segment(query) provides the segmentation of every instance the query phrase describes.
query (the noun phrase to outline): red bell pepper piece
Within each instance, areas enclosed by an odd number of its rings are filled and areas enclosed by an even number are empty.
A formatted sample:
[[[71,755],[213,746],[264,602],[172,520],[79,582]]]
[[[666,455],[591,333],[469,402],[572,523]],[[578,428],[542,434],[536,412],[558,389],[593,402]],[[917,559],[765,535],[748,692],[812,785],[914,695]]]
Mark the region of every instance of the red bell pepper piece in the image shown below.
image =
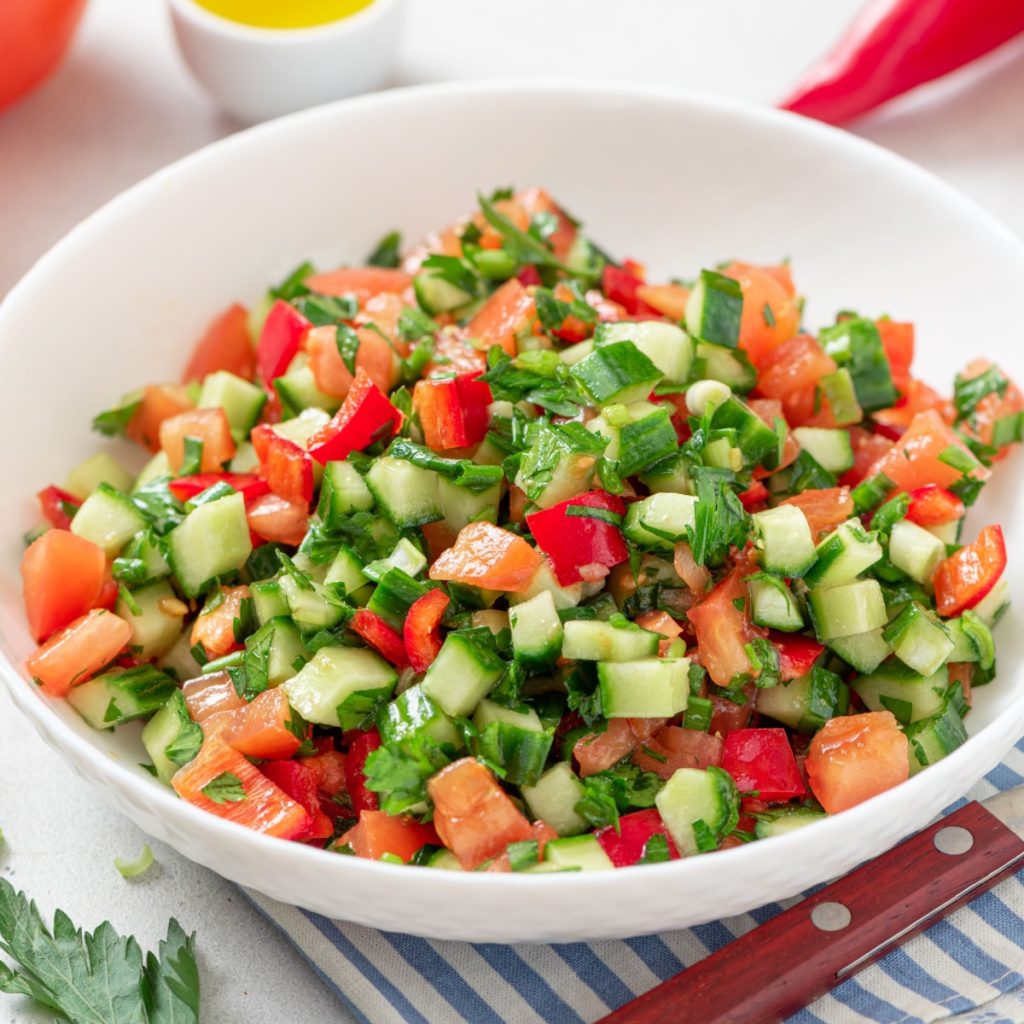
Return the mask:
[[[991,525],[981,530],[976,541],[963,547],[939,564],[933,576],[937,611],[943,617],[958,615],[963,611],[974,607],[990,592],[1006,569],[1007,555],[1001,526]]]
[[[216,473],[203,473],[177,478],[169,483],[169,488],[180,501],[186,502],[218,483],[227,483],[237,492],[242,494],[246,504],[269,492],[270,488],[266,480],[254,474]]]
[[[721,767],[732,776],[740,792],[756,793],[759,799],[767,802],[788,800],[806,795],[806,790],[785,730],[781,728],[755,728],[733,731],[725,739]]]
[[[474,373],[461,374],[457,379],[458,394],[461,405],[469,445],[474,445],[483,440],[487,432],[489,421],[488,407],[493,399],[490,387],[485,381],[479,380]]]
[[[789,635],[772,632],[770,638],[778,650],[780,677],[783,682],[798,678],[810,672],[815,662],[824,650],[824,645],[802,635]]]
[[[382,656],[396,667],[401,669],[410,665],[402,636],[381,617],[365,609],[358,609],[350,622],[350,628]]]
[[[541,277],[535,266],[531,264],[526,266],[517,274],[517,278],[524,287],[541,285]]]
[[[309,823],[291,838],[295,840],[322,840],[330,837],[333,832],[333,825],[330,819],[321,809],[318,791],[318,773],[312,768],[292,760],[267,761],[260,766],[260,771],[286,794],[302,806],[309,814]]]
[[[667,841],[670,859],[679,859],[679,853],[660,815],[656,809],[651,808],[630,813],[620,817],[618,832],[613,825],[605,827],[595,833],[596,839],[616,868],[636,865],[642,859],[647,842],[655,835],[663,835]]]
[[[962,518],[965,514],[965,505],[955,494],[935,484],[929,484],[911,491],[909,495],[910,500],[906,518],[919,526],[929,526],[945,524]]]
[[[284,373],[298,351],[303,338],[313,324],[289,304],[279,299],[272,306],[264,322],[257,348],[257,366],[261,378],[267,386]]]
[[[290,503],[297,504],[307,503],[312,500],[314,485],[313,462],[310,453],[289,439],[273,431],[261,460],[263,470],[269,490]]]
[[[38,492],[37,496],[40,503],[43,516],[55,529],[69,529],[73,517],[80,505],[79,498],[56,486],[51,485]]]
[[[644,282],[642,278],[635,275],[624,268],[615,267],[609,264],[604,269],[602,277],[602,290],[607,298],[621,305],[630,316],[639,319],[664,319],[658,311],[638,297],[637,290]]]
[[[433,589],[416,600],[410,608],[404,624],[404,642],[410,664],[417,673],[425,672],[436,658],[442,645],[442,641],[439,627],[449,603],[449,596],[441,589]]]
[[[491,401],[491,391],[486,382],[474,379],[472,374],[454,378],[421,380],[415,385],[413,401],[420,418],[427,445],[437,451],[461,448],[478,443],[486,434],[488,423],[487,407]]]
[[[739,498],[745,509],[749,509],[767,500],[769,492],[761,480],[754,480],[749,488],[740,494]]]
[[[351,388],[341,407],[328,424],[318,430],[310,439],[308,446],[311,456],[321,463],[344,460],[352,451],[362,450],[374,442],[391,436],[400,428],[403,421],[403,414],[392,405],[385,394],[370,378],[360,366]]]
[[[549,557],[560,584],[566,586],[585,579],[580,569],[595,565],[610,568],[627,560],[628,550],[619,527],[603,518],[579,513],[583,509],[591,508],[622,517],[626,511],[624,501],[601,490],[594,490],[563,501],[547,509],[527,515],[526,521],[539,547]]]
[[[379,806],[378,794],[366,788],[365,763],[370,753],[380,747],[382,743],[379,733],[374,729],[360,734],[351,742],[345,761],[345,771],[346,785],[353,809],[357,815],[364,810],[377,810]]]
[[[876,0],[865,7],[834,50],[807,72],[781,107],[834,125],[857,117],[895,97],[954,70],[992,50],[1024,31],[1024,5],[1017,0],[994,0],[980,5],[977,0]]]

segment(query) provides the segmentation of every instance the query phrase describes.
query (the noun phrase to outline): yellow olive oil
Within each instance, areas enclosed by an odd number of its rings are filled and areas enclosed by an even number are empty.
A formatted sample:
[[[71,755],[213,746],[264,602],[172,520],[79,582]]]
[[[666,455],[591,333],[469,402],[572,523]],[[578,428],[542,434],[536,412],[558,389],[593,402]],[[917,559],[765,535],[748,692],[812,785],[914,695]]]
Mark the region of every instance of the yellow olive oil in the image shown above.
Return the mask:
[[[331,23],[348,17],[370,6],[373,0],[194,0],[197,5],[218,16],[249,26],[276,29],[307,28]]]

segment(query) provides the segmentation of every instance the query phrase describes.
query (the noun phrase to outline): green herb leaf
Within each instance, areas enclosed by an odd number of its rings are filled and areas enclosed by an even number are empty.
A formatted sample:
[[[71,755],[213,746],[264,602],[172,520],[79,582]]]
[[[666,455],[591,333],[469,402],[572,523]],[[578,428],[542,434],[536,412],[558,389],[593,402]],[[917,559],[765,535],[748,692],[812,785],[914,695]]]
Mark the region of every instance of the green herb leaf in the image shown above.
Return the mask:
[[[696,562],[701,565],[718,564],[727,556],[732,546],[741,547],[746,543],[749,531],[749,518],[738,497],[728,484],[731,474],[702,467],[694,467],[694,471],[698,502],[695,511],[695,525],[689,529],[691,551]]]
[[[431,271],[433,276],[437,277],[465,292],[472,297],[479,295],[481,290],[481,280],[474,267],[467,261],[454,256],[449,256],[438,254],[433,254],[424,259],[421,269]]]
[[[485,220],[502,236],[504,248],[521,264],[532,264],[538,266],[566,269],[555,257],[549,245],[531,233],[523,231],[497,210],[491,201],[480,194],[478,201]]]
[[[539,845],[537,840],[526,840],[518,842],[510,843],[507,848],[509,859],[509,865],[512,871],[521,871],[531,867],[539,862]]]
[[[92,421],[92,429],[106,436],[123,436],[129,423],[141,405],[142,397],[140,393],[134,393],[125,397],[115,406],[98,414]]]
[[[396,230],[382,237],[366,260],[366,265],[390,268],[397,268],[400,263],[401,233]]]
[[[655,833],[646,842],[639,863],[644,864],[665,862],[670,860],[670,855],[667,837],[661,833]]]
[[[311,294],[297,299],[291,304],[315,326],[331,325],[343,320],[350,320],[356,316],[359,308],[358,301],[354,296],[332,296]]]
[[[241,779],[235,774],[231,772],[222,772],[201,789],[202,794],[214,803],[221,804],[242,802],[246,797],[244,786]]]
[[[272,298],[290,302],[297,298],[310,294],[310,289],[305,285],[304,280],[315,273],[315,268],[312,263],[305,261],[297,267],[279,284],[269,289],[269,293]]]

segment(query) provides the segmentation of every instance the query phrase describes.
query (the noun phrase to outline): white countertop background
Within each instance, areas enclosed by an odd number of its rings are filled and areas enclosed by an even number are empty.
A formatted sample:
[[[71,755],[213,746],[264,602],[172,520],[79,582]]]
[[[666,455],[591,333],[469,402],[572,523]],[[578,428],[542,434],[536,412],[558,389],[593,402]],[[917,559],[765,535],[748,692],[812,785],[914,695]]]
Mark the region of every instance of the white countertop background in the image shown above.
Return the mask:
[[[203,1024],[275,1024],[291,1019],[307,1024],[349,1024],[352,1018],[274,929],[255,912],[231,884],[154,842],[158,866],[136,881],[124,882],[113,867],[113,857],[134,858],[146,837],[59,762],[0,691],[0,823],[6,842],[0,850],[0,872],[38,901],[48,920],[58,905],[88,929],[105,919],[154,948],[171,915],[197,934],[203,979]],[[540,77],[642,81],[770,103],[840,34],[861,0],[516,0],[512,4],[472,0],[411,0],[397,86],[455,78]],[[161,0],[93,0],[63,69],[40,91],[0,117],[0,297],[69,228],[117,193],[159,167],[235,130],[190,79],[175,49]],[[1018,41],[976,67],[956,74],[856,126],[859,133],[918,162],[961,189],[1024,236],[1024,41]],[[24,1001],[0,995],[0,1024],[43,1024],[53,1015],[33,1013]]]

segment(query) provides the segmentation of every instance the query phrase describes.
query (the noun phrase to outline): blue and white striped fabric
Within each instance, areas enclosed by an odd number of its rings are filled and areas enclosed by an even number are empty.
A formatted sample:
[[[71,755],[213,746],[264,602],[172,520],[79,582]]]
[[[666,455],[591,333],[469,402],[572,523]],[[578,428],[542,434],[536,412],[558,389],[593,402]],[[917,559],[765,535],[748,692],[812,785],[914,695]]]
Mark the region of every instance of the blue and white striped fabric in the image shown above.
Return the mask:
[[[767,905],[749,914],[680,931],[636,939],[560,945],[510,946],[431,941],[329,920],[249,892],[250,898],[288,937],[358,1019],[369,1024],[588,1024],[768,919],[793,902]],[[1019,1024],[1024,1021],[1024,872],[1004,882],[790,1019],[790,1024],[860,1024],[864,1021],[907,1024],[953,1021],[975,1024]],[[1024,739],[1007,759],[970,793],[982,800],[997,791],[1024,784]]]

